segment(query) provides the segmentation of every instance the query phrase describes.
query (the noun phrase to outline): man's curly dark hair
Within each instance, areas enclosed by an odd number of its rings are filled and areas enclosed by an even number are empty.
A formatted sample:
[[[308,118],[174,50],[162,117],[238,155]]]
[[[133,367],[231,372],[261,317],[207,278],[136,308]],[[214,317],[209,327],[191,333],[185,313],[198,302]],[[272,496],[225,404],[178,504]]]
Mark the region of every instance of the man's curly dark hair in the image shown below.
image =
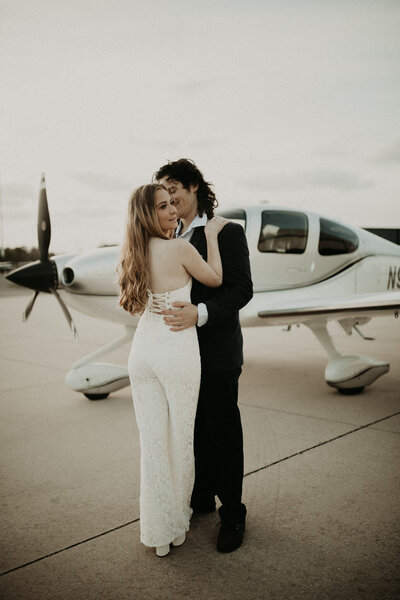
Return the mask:
[[[214,210],[217,208],[218,204],[214,191],[211,189],[212,183],[205,181],[204,176],[191,159],[182,158],[176,161],[170,161],[153,174],[153,180],[158,182],[162,179],[165,178],[180,182],[185,189],[189,190],[191,185],[198,185],[197,195],[198,209],[198,214],[201,215],[205,212],[209,220],[214,216]]]

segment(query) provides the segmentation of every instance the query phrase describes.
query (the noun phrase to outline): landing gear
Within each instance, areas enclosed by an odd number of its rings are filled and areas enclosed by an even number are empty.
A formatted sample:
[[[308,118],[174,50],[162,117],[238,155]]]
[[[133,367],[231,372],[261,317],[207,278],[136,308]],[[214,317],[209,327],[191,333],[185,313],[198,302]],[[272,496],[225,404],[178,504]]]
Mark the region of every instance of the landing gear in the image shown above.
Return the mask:
[[[95,394],[85,393],[84,396],[90,400],[93,401],[101,400],[106,399],[109,395],[109,393],[101,394]]]
[[[350,388],[345,388],[337,387],[338,392],[342,394],[343,395],[355,395],[363,392],[364,388],[364,386],[360,387]]]
[[[126,334],[112,342],[102,347],[85,357],[75,363],[72,369],[66,376],[66,384],[73,390],[81,393],[90,400],[94,401],[106,399],[111,393],[130,385],[129,375],[127,367],[120,366],[115,364],[91,362],[96,358],[118,348],[132,340],[134,328],[126,328]]]
[[[361,393],[365,387],[373,383],[376,379],[389,371],[390,365],[384,361],[379,361],[368,357],[351,355],[347,356],[342,356],[334,344],[327,329],[327,324],[323,321],[313,321],[305,323],[318,339],[330,359],[325,371],[325,380],[328,385],[337,389],[340,394],[347,395],[355,395]]]

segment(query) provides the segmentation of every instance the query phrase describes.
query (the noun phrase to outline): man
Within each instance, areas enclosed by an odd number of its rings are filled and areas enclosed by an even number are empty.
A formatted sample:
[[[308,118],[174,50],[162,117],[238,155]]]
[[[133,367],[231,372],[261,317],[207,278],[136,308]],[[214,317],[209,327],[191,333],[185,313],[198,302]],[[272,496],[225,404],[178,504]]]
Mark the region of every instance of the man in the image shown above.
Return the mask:
[[[253,295],[247,243],[243,228],[236,223],[228,223],[220,233],[218,238],[223,268],[223,282],[220,288],[209,288],[193,280],[191,298],[192,303],[173,303],[181,309],[164,311],[166,322],[174,332],[197,325],[202,371],[194,438],[195,470],[195,481],[191,503],[194,513],[209,513],[215,511],[215,494],[223,504],[219,509],[221,524],[217,545],[219,552],[231,552],[241,545],[245,528],[246,506],[241,502],[243,474],[243,441],[241,421],[238,405],[238,382],[243,362],[243,344],[238,311],[249,302]],[[181,159],[162,166],[153,177],[165,186],[177,210],[181,222],[176,235],[190,240],[206,261],[207,250],[204,229],[208,219],[212,218],[217,201],[213,191],[192,160]]]

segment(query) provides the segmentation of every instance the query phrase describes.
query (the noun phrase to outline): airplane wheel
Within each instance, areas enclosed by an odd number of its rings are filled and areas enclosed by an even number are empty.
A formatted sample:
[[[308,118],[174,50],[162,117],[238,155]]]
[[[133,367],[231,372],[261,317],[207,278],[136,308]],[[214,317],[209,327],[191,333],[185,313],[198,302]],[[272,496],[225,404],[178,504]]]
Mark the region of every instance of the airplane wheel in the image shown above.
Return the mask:
[[[109,395],[109,393],[99,394],[95,394],[85,393],[84,396],[90,400],[92,400],[93,401],[106,399]]]
[[[340,393],[344,395],[355,395],[361,393],[364,389],[365,386],[361,386],[363,387],[347,388],[337,388],[339,392]]]

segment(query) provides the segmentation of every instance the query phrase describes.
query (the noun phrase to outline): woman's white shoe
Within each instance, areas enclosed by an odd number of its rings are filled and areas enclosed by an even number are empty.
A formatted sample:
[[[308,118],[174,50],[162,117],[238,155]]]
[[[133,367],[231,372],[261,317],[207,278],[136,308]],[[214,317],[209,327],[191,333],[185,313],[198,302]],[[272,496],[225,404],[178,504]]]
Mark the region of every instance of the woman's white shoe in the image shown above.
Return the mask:
[[[160,557],[162,557],[168,555],[170,551],[170,545],[168,544],[169,545],[159,546],[161,547],[156,547],[156,555]]]
[[[184,533],[180,536],[179,536],[172,541],[172,545],[174,546],[178,546],[182,545],[185,541],[186,537],[186,534]]]

